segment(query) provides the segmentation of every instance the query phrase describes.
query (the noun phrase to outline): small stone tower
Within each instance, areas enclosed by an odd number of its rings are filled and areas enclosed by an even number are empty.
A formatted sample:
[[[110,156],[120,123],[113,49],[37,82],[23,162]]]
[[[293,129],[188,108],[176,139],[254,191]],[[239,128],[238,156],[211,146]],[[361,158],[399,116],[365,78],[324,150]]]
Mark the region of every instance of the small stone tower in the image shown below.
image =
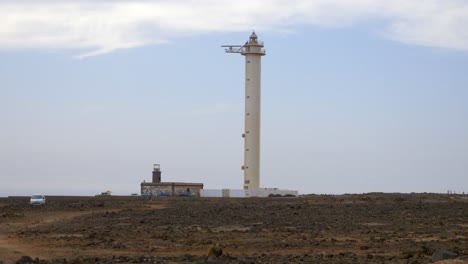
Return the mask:
[[[154,166],[152,174],[152,182],[155,183],[161,183],[161,175],[160,164],[154,164]]]

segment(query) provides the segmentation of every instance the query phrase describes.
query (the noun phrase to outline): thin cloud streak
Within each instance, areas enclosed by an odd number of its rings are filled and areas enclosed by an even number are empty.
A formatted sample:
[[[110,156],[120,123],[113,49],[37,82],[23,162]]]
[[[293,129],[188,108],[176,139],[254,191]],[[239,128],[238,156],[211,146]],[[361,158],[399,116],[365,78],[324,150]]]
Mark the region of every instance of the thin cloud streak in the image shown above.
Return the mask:
[[[190,1],[175,0],[167,1],[55,1],[51,0],[39,1],[15,1],[0,1],[0,50],[19,49],[72,49],[82,53],[79,57],[83,58],[111,52],[120,49],[166,43],[176,38],[213,32],[232,32],[245,31],[254,28],[260,31],[283,32],[290,30],[297,25],[307,25],[321,27],[351,27],[376,20],[385,22],[379,30],[382,35],[390,39],[408,44],[463,50],[468,50],[468,35],[464,28],[468,23],[468,3],[460,0],[437,0],[419,1],[397,0],[392,1],[376,0],[319,0],[313,1],[305,0],[223,1],[206,0]]]

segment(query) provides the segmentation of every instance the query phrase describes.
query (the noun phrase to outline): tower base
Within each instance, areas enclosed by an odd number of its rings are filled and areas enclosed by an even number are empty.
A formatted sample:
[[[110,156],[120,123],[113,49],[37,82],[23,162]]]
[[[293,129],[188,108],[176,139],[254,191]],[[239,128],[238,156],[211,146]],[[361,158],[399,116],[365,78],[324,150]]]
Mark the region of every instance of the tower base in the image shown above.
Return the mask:
[[[229,189],[204,189],[200,190],[200,197],[218,197],[237,198],[260,197],[298,197],[298,191],[294,190],[283,190],[275,188],[261,188],[257,190],[251,190]]]

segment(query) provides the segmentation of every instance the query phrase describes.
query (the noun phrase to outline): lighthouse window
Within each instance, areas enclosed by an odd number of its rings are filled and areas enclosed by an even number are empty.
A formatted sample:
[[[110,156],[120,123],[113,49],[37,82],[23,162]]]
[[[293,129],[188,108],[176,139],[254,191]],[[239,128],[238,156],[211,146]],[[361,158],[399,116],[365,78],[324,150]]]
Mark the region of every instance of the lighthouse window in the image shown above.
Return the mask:
[[[248,60],[247,63],[250,63],[250,60]]]
[[[246,150],[247,151],[249,151],[248,147]]]
[[[250,96],[245,97],[248,98],[250,98]]]

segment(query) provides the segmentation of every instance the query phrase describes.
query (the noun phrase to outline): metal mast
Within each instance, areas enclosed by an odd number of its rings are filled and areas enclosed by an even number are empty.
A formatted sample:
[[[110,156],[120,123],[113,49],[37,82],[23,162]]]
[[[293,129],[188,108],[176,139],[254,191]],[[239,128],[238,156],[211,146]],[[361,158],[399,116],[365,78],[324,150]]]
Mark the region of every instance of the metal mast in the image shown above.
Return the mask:
[[[257,35],[253,32],[250,36],[249,41],[242,45],[224,45],[221,47],[226,47],[225,53],[239,53],[245,57],[245,127],[243,136],[244,140],[244,164],[242,168],[244,171],[244,190],[258,190],[260,183],[260,135],[261,91],[261,58],[265,53],[263,42],[258,41]]]

